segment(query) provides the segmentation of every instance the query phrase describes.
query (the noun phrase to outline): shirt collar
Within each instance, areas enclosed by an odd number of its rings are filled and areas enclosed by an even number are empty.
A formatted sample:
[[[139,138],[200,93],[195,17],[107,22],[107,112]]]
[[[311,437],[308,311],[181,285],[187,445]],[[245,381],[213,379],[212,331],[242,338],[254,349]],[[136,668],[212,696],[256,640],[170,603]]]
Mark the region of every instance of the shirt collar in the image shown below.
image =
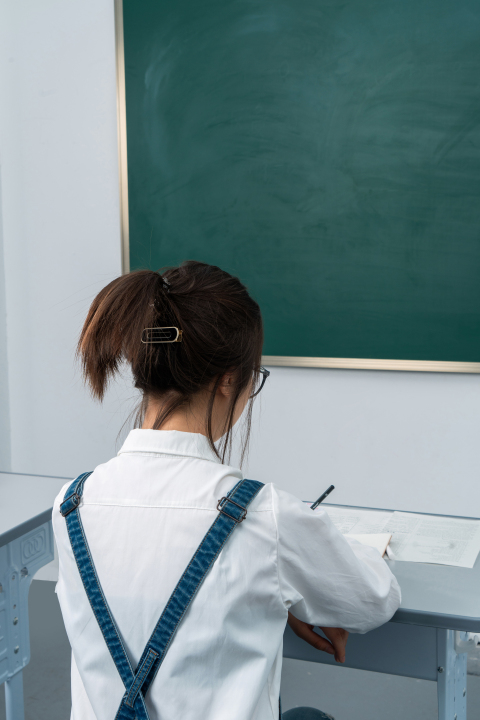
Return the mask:
[[[219,463],[221,462],[212,450],[206,437],[200,434],[173,430],[133,429],[129,433],[118,454],[140,452],[156,453],[203,459]]]

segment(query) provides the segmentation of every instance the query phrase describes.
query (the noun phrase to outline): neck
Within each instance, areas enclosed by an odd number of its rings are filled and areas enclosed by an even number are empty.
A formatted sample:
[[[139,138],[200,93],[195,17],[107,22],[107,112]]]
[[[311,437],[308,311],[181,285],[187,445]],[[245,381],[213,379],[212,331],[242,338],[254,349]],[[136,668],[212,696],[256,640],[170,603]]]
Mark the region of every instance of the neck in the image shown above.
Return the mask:
[[[161,430],[175,430],[183,432],[197,433],[207,436],[205,424],[206,410],[202,412],[202,408],[189,406],[188,408],[179,408],[172,413],[161,426]],[[154,429],[156,419],[161,414],[165,404],[161,401],[149,400],[147,409],[144,420],[142,425],[142,429]]]
[[[183,432],[198,433],[208,437],[207,426],[208,409],[211,398],[211,390],[206,390],[195,395],[184,405],[178,408],[162,423],[161,430],[175,430]],[[230,413],[231,401],[231,388],[220,386],[217,390],[212,410],[211,418],[212,438],[214,442],[220,439],[226,430],[226,423]],[[149,398],[145,417],[141,429],[154,429],[156,420],[162,413],[166,406],[166,402],[161,398]],[[239,419],[248,401],[251,387],[247,387],[237,401],[232,419],[232,428]]]

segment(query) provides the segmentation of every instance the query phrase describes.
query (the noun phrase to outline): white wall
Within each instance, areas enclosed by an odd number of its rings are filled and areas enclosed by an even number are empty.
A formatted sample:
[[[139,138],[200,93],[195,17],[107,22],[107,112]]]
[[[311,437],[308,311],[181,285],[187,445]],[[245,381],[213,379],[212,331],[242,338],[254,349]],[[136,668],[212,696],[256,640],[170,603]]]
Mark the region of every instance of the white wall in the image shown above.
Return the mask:
[[[75,343],[90,300],[103,285],[120,273],[120,250],[113,0],[21,0],[2,0],[0,7],[0,143],[7,335],[10,421],[10,452],[2,456],[2,470],[72,476],[112,454],[119,425],[116,415],[118,390],[111,393],[104,410],[94,405],[84,390],[73,361]]]
[[[1,164],[0,165],[0,469],[3,467],[10,468],[10,423],[9,400],[8,375],[7,344],[6,311],[5,279],[4,266],[3,237],[2,206]]]
[[[478,439],[480,408],[480,376],[468,375],[316,369],[271,368],[271,374],[263,391],[257,434],[254,439],[249,465],[250,474],[263,480],[272,480],[304,499],[316,499],[330,483],[337,486],[330,500],[335,503],[471,516],[480,516],[480,443]]]
[[[68,476],[92,467],[115,453],[116,435],[126,415],[124,400],[133,394],[122,382],[111,392],[103,409],[94,404],[84,390],[73,362],[74,344],[87,308],[95,292],[120,272],[120,246],[116,122],[113,0],[21,0],[0,0],[0,156],[3,190],[2,201],[6,286],[8,372],[0,358],[0,385],[9,381],[10,451],[1,455],[1,470]],[[249,474],[265,481],[273,480],[306,499],[314,499],[331,482],[337,486],[332,501],[355,504],[474,515],[480,514],[478,417],[480,410],[480,376],[273,368],[256,416]]]

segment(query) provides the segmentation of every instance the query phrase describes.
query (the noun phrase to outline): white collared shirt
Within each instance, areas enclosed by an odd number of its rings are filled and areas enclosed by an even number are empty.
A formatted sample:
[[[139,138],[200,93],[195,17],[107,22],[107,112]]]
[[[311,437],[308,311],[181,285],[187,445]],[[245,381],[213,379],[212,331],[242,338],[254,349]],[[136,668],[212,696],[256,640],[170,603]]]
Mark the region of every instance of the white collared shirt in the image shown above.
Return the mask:
[[[145,699],[152,720],[277,720],[282,658],[282,639],[289,608],[297,617],[316,626],[342,627],[352,632],[366,632],[388,621],[401,603],[398,583],[377,551],[344,538],[323,511],[312,512],[308,505],[272,484],[266,484],[250,505],[247,517],[235,530],[199,590],[180,625],[164,661]],[[167,601],[194,552],[217,515],[216,504],[242,477],[240,470],[220,464],[202,435],[174,431],[132,430],[117,457],[97,467],[86,483],[80,513],[98,577],[134,668]],[[53,520],[60,565],[57,592],[72,650],[72,720],[113,720],[125,690],[89,604],[74,559],[63,518],[58,510],[69,484],[64,487],[54,503]]]

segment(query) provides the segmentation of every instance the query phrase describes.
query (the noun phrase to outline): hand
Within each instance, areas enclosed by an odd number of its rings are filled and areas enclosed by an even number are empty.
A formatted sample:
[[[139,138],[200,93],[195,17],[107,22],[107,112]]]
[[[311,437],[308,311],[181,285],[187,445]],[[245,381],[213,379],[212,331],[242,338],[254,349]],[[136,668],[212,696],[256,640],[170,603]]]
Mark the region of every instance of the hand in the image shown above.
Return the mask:
[[[288,615],[288,623],[297,636],[317,649],[328,653],[334,655],[336,662],[345,663],[345,648],[348,638],[349,633],[345,630],[340,628],[320,628],[326,636],[328,640],[317,634],[313,629],[314,626],[306,623],[296,618],[289,612]]]
[[[349,635],[348,631],[341,628],[336,628],[320,627],[320,628],[326,636],[332,645],[334,649],[335,658],[336,662],[345,663],[345,649]]]

